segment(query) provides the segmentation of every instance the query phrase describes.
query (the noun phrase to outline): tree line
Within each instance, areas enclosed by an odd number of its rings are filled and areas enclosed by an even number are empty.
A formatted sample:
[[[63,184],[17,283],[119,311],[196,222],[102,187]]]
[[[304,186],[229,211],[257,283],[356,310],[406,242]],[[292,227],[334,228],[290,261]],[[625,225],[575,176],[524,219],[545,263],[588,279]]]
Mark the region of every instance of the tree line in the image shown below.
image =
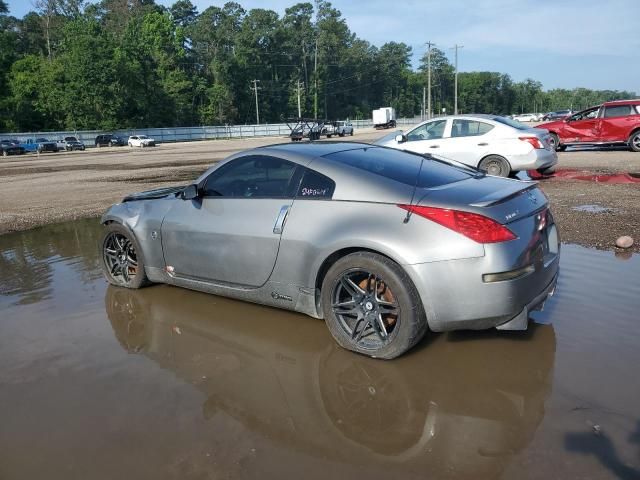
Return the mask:
[[[150,0],[35,0],[34,9],[21,19],[11,16],[5,2],[0,0],[0,131],[25,131],[71,129],[111,129],[254,123],[256,118],[256,86],[261,122],[278,122],[298,115],[298,98],[302,116],[321,118],[369,118],[373,109],[393,105],[400,116],[420,116],[427,69],[426,53],[415,71],[411,66],[412,48],[404,43],[391,41],[377,47],[351,33],[342,13],[325,0],[291,5],[282,16],[269,9],[245,9],[237,2],[226,2],[222,7],[212,6],[199,13],[190,0],[177,0],[169,9]],[[459,111],[504,114],[586,107],[607,100],[635,97],[635,92],[554,89],[546,91],[537,80],[513,81],[508,74],[493,72],[464,72],[459,74]],[[453,112],[454,68],[442,50],[431,49],[433,112]]]

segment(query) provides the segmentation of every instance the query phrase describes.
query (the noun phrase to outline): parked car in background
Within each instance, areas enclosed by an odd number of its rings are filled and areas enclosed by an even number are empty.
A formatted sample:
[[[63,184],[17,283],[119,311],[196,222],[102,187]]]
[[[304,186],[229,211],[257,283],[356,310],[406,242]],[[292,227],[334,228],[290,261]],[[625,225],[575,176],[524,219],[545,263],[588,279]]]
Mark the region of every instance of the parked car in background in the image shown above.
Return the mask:
[[[573,113],[572,110],[558,110],[560,111],[550,112],[546,114],[542,117],[542,121],[550,121],[557,120],[565,118]]]
[[[144,147],[155,146],[155,140],[145,135],[134,135],[129,137],[128,142],[129,147],[139,147],[143,148]]]
[[[336,122],[325,122],[322,128],[321,134],[327,136],[327,138],[331,138],[332,136],[336,134]]]
[[[2,156],[17,155],[24,154],[26,150],[20,144],[18,140],[0,140],[0,147]]]
[[[343,137],[347,135],[353,136],[354,132],[354,130],[353,126],[351,122],[343,121],[338,121],[337,123],[336,121],[335,133],[341,137]]]
[[[517,121],[522,122],[531,122],[538,121],[537,115],[536,114],[526,113],[528,114],[524,114],[514,115],[512,118]]]
[[[238,153],[206,170],[195,182],[185,187],[164,188],[127,196],[102,216],[104,229],[100,243],[100,257],[106,279],[113,285],[136,289],[156,281],[322,317],[339,346],[368,356],[386,359],[397,357],[416,345],[427,331],[496,328],[506,330],[526,330],[530,311],[539,309],[556,286],[559,258],[559,237],[546,197],[535,183],[492,177],[466,167],[457,167],[429,157],[355,142],[317,142],[273,145]]]
[[[57,146],[59,150],[71,151],[76,150],[80,150],[82,151],[86,149],[84,143],[79,141],[75,136],[69,136],[57,141]]]
[[[26,151],[42,153],[43,152],[58,152],[57,142],[48,140],[48,139],[41,137],[39,138],[29,138],[24,140],[20,142],[20,146],[24,148]]]
[[[536,128],[545,130],[550,133],[553,145],[559,152],[569,146],[590,145],[627,145],[633,151],[640,152],[640,99],[605,102],[601,105],[589,108],[573,114],[561,120],[540,124]]]
[[[496,176],[508,176],[513,172],[536,169],[541,173],[550,173],[557,162],[557,155],[552,147],[550,136],[536,129],[530,128],[518,122],[501,116],[476,114],[441,117],[424,122],[405,133],[401,132],[390,135],[376,142],[377,144],[422,154],[430,154],[462,163],[479,169]]]
[[[116,146],[123,146],[127,145],[127,139],[121,135],[111,134],[102,134],[95,137],[95,147],[111,146],[109,147]]]

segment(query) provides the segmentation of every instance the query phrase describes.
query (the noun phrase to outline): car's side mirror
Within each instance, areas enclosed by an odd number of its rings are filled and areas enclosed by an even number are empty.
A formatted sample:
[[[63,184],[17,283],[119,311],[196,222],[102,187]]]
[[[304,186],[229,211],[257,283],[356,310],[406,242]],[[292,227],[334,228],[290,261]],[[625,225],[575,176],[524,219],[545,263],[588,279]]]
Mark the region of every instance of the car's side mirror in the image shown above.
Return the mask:
[[[192,184],[185,187],[185,188],[182,192],[182,198],[185,200],[192,200],[198,198],[199,196],[198,186],[196,184]]]
[[[400,143],[404,143],[407,139],[405,135],[403,134],[397,134],[395,138],[396,142]]]

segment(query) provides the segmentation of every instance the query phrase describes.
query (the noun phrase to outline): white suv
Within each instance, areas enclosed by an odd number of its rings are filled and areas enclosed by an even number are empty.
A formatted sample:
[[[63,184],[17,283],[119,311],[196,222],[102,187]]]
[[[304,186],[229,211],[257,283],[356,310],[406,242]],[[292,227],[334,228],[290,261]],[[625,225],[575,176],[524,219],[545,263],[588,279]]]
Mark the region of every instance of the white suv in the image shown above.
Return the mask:
[[[155,146],[155,140],[145,135],[134,135],[129,137],[128,144],[131,147],[144,147]]]

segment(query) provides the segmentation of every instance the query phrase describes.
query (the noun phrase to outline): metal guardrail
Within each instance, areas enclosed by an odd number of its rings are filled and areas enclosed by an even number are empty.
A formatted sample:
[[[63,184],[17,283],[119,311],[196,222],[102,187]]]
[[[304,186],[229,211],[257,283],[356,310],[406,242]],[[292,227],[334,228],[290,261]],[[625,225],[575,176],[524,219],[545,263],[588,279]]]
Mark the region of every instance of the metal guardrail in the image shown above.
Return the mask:
[[[292,132],[285,122],[277,124],[239,125],[162,128],[130,129],[124,129],[109,131],[97,130],[75,131],[70,130],[62,131],[6,133],[0,133],[0,140],[17,139],[21,141],[31,138],[46,138],[50,140],[58,140],[68,136],[74,136],[90,147],[94,146],[96,136],[106,133],[111,133],[127,137],[133,135],[146,135],[155,139],[157,143],[178,142],[206,140],[279,136],[287,136]],[[366,120],[352,120],[351,122],[356,129],[373,127],[372,119]],[[414,118],[404,118],[396,120],[398,126],[414,124],[420,122],[420,117]]]

